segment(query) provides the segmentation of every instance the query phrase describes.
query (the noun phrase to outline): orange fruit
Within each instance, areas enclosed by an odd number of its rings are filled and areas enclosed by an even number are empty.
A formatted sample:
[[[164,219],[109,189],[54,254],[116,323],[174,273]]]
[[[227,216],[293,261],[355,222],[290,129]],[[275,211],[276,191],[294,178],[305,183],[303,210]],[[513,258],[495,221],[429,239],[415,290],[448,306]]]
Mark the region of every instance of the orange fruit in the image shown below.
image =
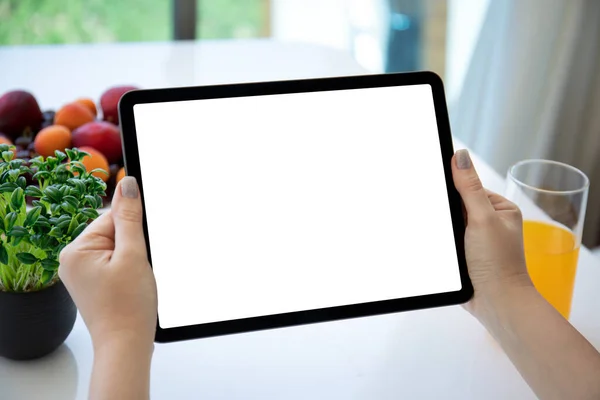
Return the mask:
[[[71,133],[68,128],[58,125],[52,125],[41,130],[36,136],[34,142],[34,148],[37,153],[45,157],[54,156],[56,150],[64,151],[71,146]]]
[[[0,135],[0,144],[6,144],[10,146],[14,145],[12,141],[8,138],[6,136]]]
[[[94,169],[100,168],[108,173],[107,174],[100,172],[96,172],[92,175],[101,179],[106,182],[109,178],[109,164],[106,158],[102,153],[91,147],[80,147],[79,150],[84,151],[91,155],[83,157],[82,162],[88,172]]]
[[[123,166],[118,172],[116,176],[116,182],[118,185],[118,182],[126,176],[125,169]]]
[[[56,125],[62,125],[68,128],[72,131],[85,124],[93,121],[95,117],[90,109],[80,103],[74,102],[65,105],[56,112],[54,123]]]
[[[95,104],[93,100],[89,98],[81,98],[77,100],[74,102],[80,104],[85,107],[90,111],[91,111],[95,118],[96,115],[97,117],[97,109]]]

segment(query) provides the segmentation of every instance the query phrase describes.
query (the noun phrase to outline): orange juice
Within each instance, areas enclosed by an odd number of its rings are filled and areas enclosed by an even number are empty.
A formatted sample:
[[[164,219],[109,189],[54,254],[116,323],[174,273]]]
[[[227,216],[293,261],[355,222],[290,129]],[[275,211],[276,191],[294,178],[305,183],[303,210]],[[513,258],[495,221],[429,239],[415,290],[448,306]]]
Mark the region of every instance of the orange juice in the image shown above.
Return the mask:
[[[536,288],[544,298],[556,308],[565,318],[569,317],[570,313],[579,249],[578,243],[573,233],[561,227],[538,221],[524,221],[524,243],[527,266],[529,274]]]

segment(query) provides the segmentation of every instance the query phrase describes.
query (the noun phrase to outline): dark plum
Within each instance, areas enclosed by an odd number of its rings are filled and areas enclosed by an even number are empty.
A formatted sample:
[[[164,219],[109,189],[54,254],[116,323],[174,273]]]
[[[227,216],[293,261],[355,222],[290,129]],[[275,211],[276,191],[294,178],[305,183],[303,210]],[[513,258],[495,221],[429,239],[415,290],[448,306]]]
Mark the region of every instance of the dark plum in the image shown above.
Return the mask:
[[[28,147],[33,141],[31,137],[32,136],[19,136],[15,141],[15,145],[24,149],[27,149]]]
[[[28,150],[18,150],[16,153],[16,158],[26,160],[24,161],[29,161],[30,157],[30,151]]]
[[[41,125],[41,126],[40,130],[48,127],[54,125],[52,121],[43,121]]]
[[[51,110],[47,110],[42,113],[44,122],[45,121],[48,121],[52,123],[54,122],[55,114],[56,114],[55,111]]]
[[[121,167],[117,164],[111,164],[109,168],[110,176],[112,177],[117,175],[120,168]]]

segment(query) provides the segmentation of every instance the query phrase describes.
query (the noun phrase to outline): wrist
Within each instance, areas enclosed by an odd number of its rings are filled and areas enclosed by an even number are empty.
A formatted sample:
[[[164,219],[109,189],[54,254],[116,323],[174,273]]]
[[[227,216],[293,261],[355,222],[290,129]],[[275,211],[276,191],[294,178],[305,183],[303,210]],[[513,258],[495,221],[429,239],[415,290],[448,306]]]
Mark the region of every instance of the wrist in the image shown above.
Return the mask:
[[[528,275],[524,274],[525,275],[502,279],[486,285],[480,285],[476,288],[476,292],[471,305],[471,312],[482,324],[488,328],[492,324],[506,315],[520,310],[529,305],[534,297],[540,297]]]
[[[145,360],[150,361],[153,353],[154,347],[153,341],[143,338],[141,338],[136,334],[122,332],[124,333],[116,333],[102,336],[99,338],[93,340],[94,353],[99,356],[111,356],[115,355],[121,357],[126,355],[129,357],[134,357],[140,361]]]
[[[114,334],[94,337],[94,357],[92,377],[90,387],[89,398],[94,400],[107,399],[149,399],[151,365],[153,349],[153,342],[140,339],[139,335],[112,333]]]

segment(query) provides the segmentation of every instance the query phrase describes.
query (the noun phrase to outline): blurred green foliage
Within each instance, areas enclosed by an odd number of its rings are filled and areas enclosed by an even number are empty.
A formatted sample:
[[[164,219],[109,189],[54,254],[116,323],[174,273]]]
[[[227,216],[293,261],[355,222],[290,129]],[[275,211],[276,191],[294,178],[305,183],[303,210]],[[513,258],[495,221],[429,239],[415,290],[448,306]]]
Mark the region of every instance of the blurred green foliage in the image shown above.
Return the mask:
[[[47,44],[108,42],[167,41],[172,39],[172,0],[0,0],[0,45]],[[258,37],[262,35],[264,26],[268,23],[264,9],[265,0],[198,0],[198,16],[197,39]]]
[[[200,38],[239,38],[258,37],[263,36],[263,27],[269,24],[265,10],[265,3],[269,3],[271,0],[198,0],[199,15],[198,22],[199,26],[197,31]]]

